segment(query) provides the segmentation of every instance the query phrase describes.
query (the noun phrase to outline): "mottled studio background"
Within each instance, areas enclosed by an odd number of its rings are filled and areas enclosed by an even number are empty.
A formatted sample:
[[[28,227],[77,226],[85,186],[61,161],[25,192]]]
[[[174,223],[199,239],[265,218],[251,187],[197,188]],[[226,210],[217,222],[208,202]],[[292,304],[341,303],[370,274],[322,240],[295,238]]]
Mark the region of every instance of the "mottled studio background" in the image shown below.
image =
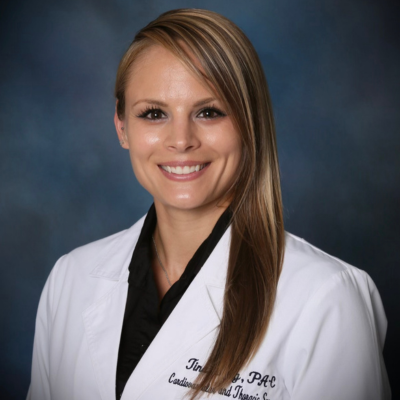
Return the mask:
[[[207,8],[221,13],[236,22],[251,39],[260,55],[269,82],[276,118],[287,229],[327,251],[367,271],[379,287],[389,321],[385,357],[395,398],[398,393],[399,325],[400,177],[400,107],[399,1],[346,0],[146,1],[129,0],[7,1],[0,2],[0,246],[1,250],[0,309],[0,399],[23,399],[28,389],[35,315],[40,293],[46,278],[57,258],[76,247],[128,227],[147,211],[152,199],[140,188],[133,175],[127,153],[120,148],[112,123],[114,109],[113,84],[118,62],[137,30],[165,10],[183,7]]]

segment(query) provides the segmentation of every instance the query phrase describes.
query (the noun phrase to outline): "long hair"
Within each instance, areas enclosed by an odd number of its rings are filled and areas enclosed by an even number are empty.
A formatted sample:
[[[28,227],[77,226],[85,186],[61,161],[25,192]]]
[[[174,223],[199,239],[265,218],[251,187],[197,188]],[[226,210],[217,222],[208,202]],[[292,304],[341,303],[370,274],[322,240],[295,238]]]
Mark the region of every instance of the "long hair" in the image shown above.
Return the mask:
[[[249,40],[236,25],[224,17],[211,11],[195,9],[179,9],[164,13],[137,33],[134,40],[120,62],[115,87],[118,118],[123,119],[125,115],[125,91],[132,65],[141,53],[152,45],[157,44],[164,47],[175,55],[219,96],[226,105],[240,134],[242,145],[242,155],[235,181],[230,190],[232,197],[231,208],[233,212],[230,251],[222,317],[218,334],[214,346],[204,367],[189,395],[194,400],[206,386],[215,391],[227,386],[239,371],[248,364],[259,347],[266,333],[275,301],[278,281],[282,266],[284,250],[284,230],[279,171],[274,123],[269,93],[262,67],[256,52]]]

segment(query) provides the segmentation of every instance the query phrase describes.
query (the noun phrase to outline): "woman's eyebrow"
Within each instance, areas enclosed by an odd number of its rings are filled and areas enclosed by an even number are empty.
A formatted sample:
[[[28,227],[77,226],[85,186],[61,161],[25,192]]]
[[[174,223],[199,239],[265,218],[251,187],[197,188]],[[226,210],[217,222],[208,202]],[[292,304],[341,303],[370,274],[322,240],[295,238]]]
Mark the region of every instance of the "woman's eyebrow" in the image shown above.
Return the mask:
[[[156,105],[166,107],[167,105],[166,103],[158,100],[152,99],[141,99],[137,101],[131,106],[133,107],[140,103],[147,103]]]
[[[165,102],[153,99],[141,99],[137,101],[131,106],[133,107],[140,103],[146,103],[155,105],[163,107],[167,107],[167,103],[165,103]],[[217,99],[213,97],[208,97],[210,98],[207,98],[200,100],[193,104],[194,107],[202,106],[203,105],[217,100]]]
[[[217,100],[217,99],[213,97],[210,97],[199,101],[194,104],[194,108],[195,107],[201,106],[206,104]]]

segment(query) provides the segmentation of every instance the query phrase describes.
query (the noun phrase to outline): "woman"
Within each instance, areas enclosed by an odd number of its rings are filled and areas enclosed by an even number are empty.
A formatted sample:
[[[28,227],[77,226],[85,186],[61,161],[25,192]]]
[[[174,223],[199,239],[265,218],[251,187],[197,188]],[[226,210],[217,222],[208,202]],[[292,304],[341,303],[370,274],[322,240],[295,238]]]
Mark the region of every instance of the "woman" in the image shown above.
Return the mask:
[[[205,10],[176,10],[164,14],[140,31],[122,59],[117,74],[115,124],[121,146],[128,150],[137,180],[153,195],[154,203],[147,215],[127,230],[77,249],[59,260],[51,273],[42,295],[38,311],[29,399],[158,399],[205,398],[323,400],[334,399],[363,400],[389,399],[390,392],[382,357],[386,320],[377,289],[367,274],[324,253],[302,240],[284,232],[276,145],[272,112],[266,83],[260,62],[250,42],[234,24],[220,15]]]

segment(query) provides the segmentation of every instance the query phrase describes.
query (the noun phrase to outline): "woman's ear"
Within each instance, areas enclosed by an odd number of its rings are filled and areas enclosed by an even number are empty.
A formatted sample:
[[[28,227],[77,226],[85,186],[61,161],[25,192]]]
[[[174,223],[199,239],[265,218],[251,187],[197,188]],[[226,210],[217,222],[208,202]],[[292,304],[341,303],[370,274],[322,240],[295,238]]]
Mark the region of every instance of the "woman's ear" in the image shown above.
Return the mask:
[[[119,141],[122,148],[129,149],[129,145],[126,132],[125,131],[125,122],[119,119],[117,112],[118,111],[115,111],[114,118],[114,122]]]

